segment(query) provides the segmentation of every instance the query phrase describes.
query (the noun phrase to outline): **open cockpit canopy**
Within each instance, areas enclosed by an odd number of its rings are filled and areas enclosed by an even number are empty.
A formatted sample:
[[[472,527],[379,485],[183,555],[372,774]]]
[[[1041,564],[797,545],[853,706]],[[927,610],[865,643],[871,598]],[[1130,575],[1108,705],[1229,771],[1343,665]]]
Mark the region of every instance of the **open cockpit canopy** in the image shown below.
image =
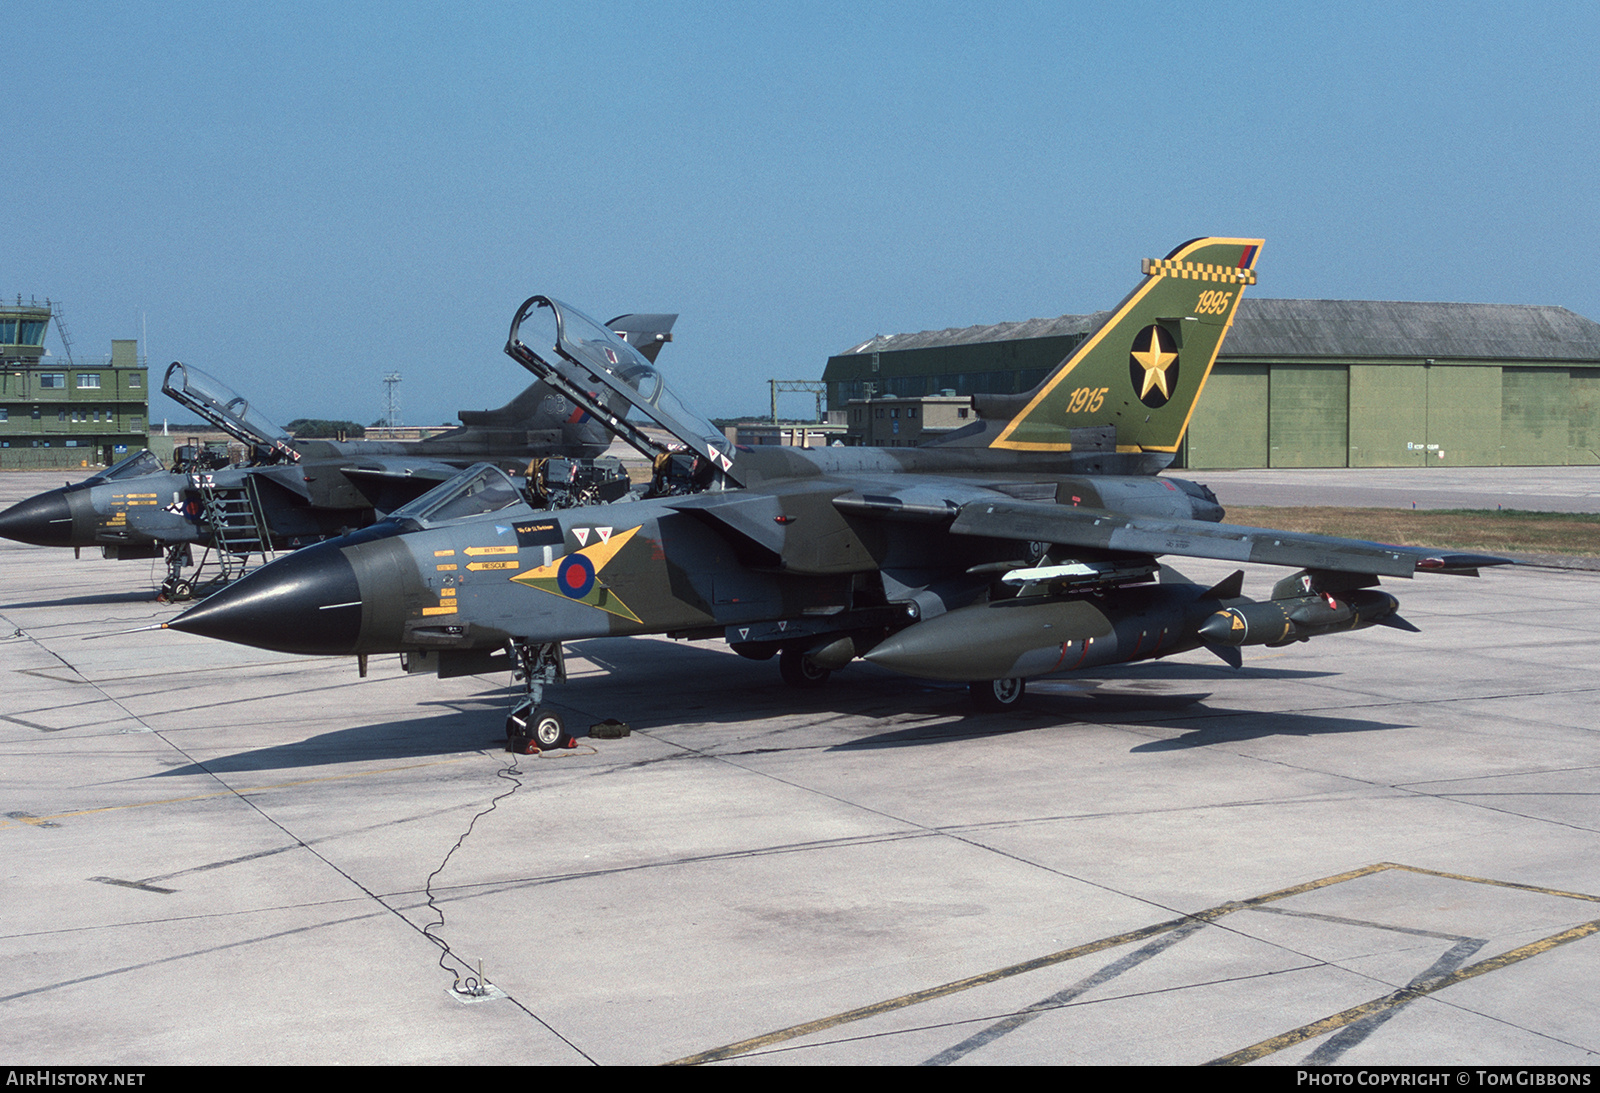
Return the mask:
[[[174,361],[168,368],[162,386],[163,392],[239,440],[280,458],[298,460],[298,453],[291,447],[291,435],[252,408],[247,400],[220,381],[198,369]]]
[[[620,437],[652,457],[685,448],[708,460],[723,475],[733,481],[732,446],[718,429],[692,409],[670,389],[658,367],[605,326],[570,306],[543,296],[533,296],[522,305],[513,321],[506,349],[508,355],[602,421]],[[649,425],[670,435],[670,442],[645,430]]]

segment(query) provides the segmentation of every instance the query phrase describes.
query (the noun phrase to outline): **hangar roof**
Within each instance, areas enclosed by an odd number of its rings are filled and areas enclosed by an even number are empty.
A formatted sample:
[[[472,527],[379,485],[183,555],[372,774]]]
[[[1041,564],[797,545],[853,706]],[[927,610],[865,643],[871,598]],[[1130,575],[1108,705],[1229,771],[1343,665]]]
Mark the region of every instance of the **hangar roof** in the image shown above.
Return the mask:
[[[1575,360],[1600,360],[1600,324],[1558,306],[1334,300],[1250,299],[1242,300],[1235,325],[1223,346],[1226,356],[1305,357],[1371,357]]]
[[[839,356],[914,349],[1085,334],[1097,328],[1111,315],[1109,310],[1086,315],[1065,315],[1054,318],[1037,318],[1024,321],[891,335],[878,335],[864,343],[843,351]]]
[[[1292,357],[1576,360],[1600,362],[1600,324],[1559,306],[1342,300],[1244,298],[1223,348],[1223,357]],[[1081,334],[1097,328],[1111,313],[1100,313],[876,337],[839,355],[845,355]]]

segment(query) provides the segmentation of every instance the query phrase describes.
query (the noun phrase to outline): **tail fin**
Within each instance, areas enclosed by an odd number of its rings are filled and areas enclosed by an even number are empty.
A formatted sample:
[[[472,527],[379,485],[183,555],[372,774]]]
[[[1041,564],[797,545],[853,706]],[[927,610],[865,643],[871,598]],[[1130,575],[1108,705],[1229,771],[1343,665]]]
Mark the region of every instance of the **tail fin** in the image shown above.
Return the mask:
[[[490,410],[460,410],[457,415],[462,425],[535,430],[578,426],[588,422],[588,416],[567,403],[554,388],[542,380],[537,380],[504,406]],[[630,314],[615,317],[606,325],[653,363],[665,343],[672,341],[672,329],[678,314]],[[589,440],[604,445],[609,443],[610,433],[597,423]]]
[[[1026,400],[1024,407],[1000,431],[990,448],[1060,452],[1072,448],[1071,431],[1095,427],[1114,426],[1117,451],[1175,452],[1235,314],[1245,286],[1255,283],[1254,265],[1263,240],[1204,237],[1179,246],[1164,259],[1143,261],[1144,280],[1110,315]]]
[[[672,340],[672,328],[678,317],[677,313],[666,314],[662,313],[634,314],[630,313],[616,317],[607,323],[607,327],[640,352],[649,362],[654,363],[663,345]]]
[[[536,380],[504,406],[490,410],[458,410],[461,426],[448,432],[418,442],[423,450],[456,451],[466,444],[479,445],[486,458],[499,451],[519,452],[523,450],[587,457],[594,457],[604,453],[612,438],[606,427],[572,404],[544,380]]]

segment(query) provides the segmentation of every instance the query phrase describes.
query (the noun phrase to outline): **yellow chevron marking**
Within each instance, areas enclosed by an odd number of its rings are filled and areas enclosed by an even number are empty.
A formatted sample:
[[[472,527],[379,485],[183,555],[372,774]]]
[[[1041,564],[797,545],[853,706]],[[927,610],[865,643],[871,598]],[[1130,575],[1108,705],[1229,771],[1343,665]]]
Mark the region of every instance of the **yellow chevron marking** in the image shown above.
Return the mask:
[[[640,528],[636,526],[623,532],[612,534],[608,542],[595,542],[574,552],[588,558],[598,576],[611,559],[633,536]],[[564,555],[549,564],[524,573],[513,579],[527,583],[540,579],[554,579],[560,570]]]

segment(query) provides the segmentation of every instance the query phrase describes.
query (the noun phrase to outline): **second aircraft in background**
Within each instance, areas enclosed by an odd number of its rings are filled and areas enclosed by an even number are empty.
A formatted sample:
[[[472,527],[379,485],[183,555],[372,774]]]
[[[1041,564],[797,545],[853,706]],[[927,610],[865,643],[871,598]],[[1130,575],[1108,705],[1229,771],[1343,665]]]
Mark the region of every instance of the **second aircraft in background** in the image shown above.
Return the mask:
[[[163,392],[242,444],[246,458],[236,465],[217,453],[180,447],[170,471],[144,450],[86,479],[30,498],[0,513],[0,536],[36,545],[101,549],[108,559],[165,559],[164,598],[189,599],[206,558],[214,558],[218,583],[227,583],[255,556],[262,558],[364,527],[479,461],[524,471],[532,460],[556,456],[561,473],[557,487],[575,495],[564,500],[615,499],[629,488],[620,465],[594,466],[613,438],[607,426],[539,380],[498,410],[459,411],[460,427],[419,442],[302,440],[290,436],[223,383],[195,368],[175,362],[167,369]],[[607,326],[651,362],[670,338],[676,314],[620,315]],[[207,551],[199,572],[185,575],[196,547]]]

